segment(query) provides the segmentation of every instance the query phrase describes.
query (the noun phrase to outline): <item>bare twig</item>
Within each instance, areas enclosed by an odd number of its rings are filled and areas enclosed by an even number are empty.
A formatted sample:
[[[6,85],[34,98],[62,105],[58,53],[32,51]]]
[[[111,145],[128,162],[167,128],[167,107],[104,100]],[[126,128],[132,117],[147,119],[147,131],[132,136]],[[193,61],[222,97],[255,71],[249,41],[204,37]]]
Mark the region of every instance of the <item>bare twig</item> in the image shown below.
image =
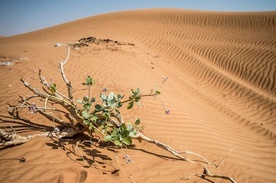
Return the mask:
[[[68,60],[70,55],[70,45],[68,48],[67,55],[66,59],[63,61],[62,61],[59,63],[60,67],[61,74],[65,83],[66,83],[67,88],[68,92],[68,96],[71,101],[73,102],[73,94],[72,96],[73,88],[71,82],[67,79],[64,71],[64,66]]]
[[[71,121],[72,122],[76,122],[81,121],[83,120],[81,116],[77,113],[76,106],[72,104],[72,103],[65,100],[61,98],[41,92],[41,91],[35,88],[25,80],[22,78],[21,80],[26,87],[39,97],[45,99],[49,98],[48,99],[48,100],[53,102],[57,104],[59,104],[65,108],[71,115],[71,119],[76,119]]]
[[[192,162],[193,163],[197,163],[193,160],[191,160],[180,155],[181,154],[185,153],[188,154],[192,154],[201,158],[208,164],[210,164],[210,162],[205,158],[203,156],[193,152],[188,151],[180,152],[177,151],[168,145],[158,141],[159,140],[155,140],[151,139],[143,134],[144,133],[138,132],[136,136],[133,138],[139,138],[137,139],[145,140],[147,142],[152,143],[161,148],[164,149],[180,159],[186,161]]]
[[[194,175],[199,177],[203,177],[204,178],[205,176],[215,178],[219,178],[223,179],[228,180],[233,183],[237,183],[232,177],[228,176],[220,175],[216,174],[212,174],[207,168],[205,165],[201,165],[204,167],[204,171],[203,174],[201,174],[195,173]]]
[[[57,92],[51,93],[58,98],[63,98],[63,100],[65,100],[69,101],[72,105],[76,105],[74,101],[62,93],[57,90],[55,91]],[[43,85],[47,87],[48,90],[52,89],[51,88],[51,84],[48,83],[46,79],[42,76],[41,71],[39,68],[39,73],[38,73],[40,80]]]

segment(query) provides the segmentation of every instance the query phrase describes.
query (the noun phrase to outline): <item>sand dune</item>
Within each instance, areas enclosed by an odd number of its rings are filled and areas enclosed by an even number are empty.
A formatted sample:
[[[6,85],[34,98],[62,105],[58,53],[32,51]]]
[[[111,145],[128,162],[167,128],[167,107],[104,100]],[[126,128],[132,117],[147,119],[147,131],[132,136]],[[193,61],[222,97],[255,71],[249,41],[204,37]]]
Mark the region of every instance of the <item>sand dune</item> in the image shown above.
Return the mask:
[[[30,94],[19,81],[22,76],[38,87],[37,68],[43,69],[43,75],[48,79],[52,78],[61,90],[66,91],[59,73],[57,62],[66,55],[66,47],[53,47],[57,42],[65,44],[73,43],[82,38],[92,36],[103,39],[110,39],[132,44],[121,45],[111,44],[89,44],[89,46],[73,50],[71,57],[65,68],[68,77],[74,84],[74,88],[82,88],[81,82],[88,74],[97,79],[97,87],[92,92],[97,93],[106,86],[118,93],[128,94],[130,89],[139,87],[145,94],[162,82],[162,77],[166,76],[170,80],[164,85],[161,97],[171,114],[166,115],[159,101],[152,99],[144,99],[142,107],[136,107],[134,111],[123,111],[126,121],[140,117],[147,135],[169,144],[179,150],[188,150],[200,153],[212,161],[225,161],[217,168],[210,168],[215,173],[228,175],[240,182],[276,182],[276,46],[276,12],[232,13],[193,11],[174,9],[152,9],[147,10],[126,11],[95,16],[24,34],[8,37],[0,40],[0,61],[4,63],[8,59],[27,58],[18,61],[10,66],[0,66],[0,81],[1,126],[13,125],[17,133],[28,133],[48,129],[53,126],[51,122],[37,115],[33,115],[23,112],[23,116],[28,117],[31,121],[12,119],[6,111],[7,103],[15,104],[18,95],[26,95]],[[171,182],[209,182],[197,177],[184,181],[184,177],[203,172],[201,167],[188,162],[180,162],[170,159],[171,155],[149,144],[137,142],[138,146],[127,151],[133,159],[133,164],[125,164],[122,151],[113,152],[106,149],[81,147],[77,150],[73,148],[74,141],[57,143],[47,138],[36,138],[26,144],[12,148],[8,148],[0,150],[0,182],[95,182]],[[83,153],[88,160],[92,162],[94,167],[85,168],[85,163],[67,149]],[[20,163],[12,158],[22,158],[26,158],[26,162]],[[209,179],[215,182],[226,182],[216,179]],[[75,95],[83,95],[80,91]],[[77,137],[82,140],[86,137]]]

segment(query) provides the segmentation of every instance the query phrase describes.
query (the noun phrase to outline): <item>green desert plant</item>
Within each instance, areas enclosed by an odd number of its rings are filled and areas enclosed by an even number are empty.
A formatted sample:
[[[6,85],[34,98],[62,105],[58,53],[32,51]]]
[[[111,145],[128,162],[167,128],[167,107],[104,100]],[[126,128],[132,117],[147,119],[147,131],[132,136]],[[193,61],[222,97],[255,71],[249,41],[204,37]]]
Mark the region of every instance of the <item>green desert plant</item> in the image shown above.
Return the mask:
[[[149,138],[142,133],[142,127],[140,127],[140,119],[134,119],[132,123],[124,121],[119,110],[124,106],[130,111],[136,104],[140,105],[140,101],[146,97],[153,97],[159,100],[164,108],[166,114],[169,114],[170,110],[166,109],[162,101],[158,97],[161,93],[160,89],[151,90],[148,94],[142,94],[139,89],[131,89],[131,94],[127,97],[123,95],[114,93],[106,88],[99,94],[99,100],[94,96],[91,95],[91,88],[95,85],[96,81],[91,76],[87,76],[82,84],[86,87],[87,94],[80,99],[75,100],[73,94],[73,87],[70,81],[68,80],[64,71],[64,66],[68,60],[70,53],[70,47],[68,47],[67,58],[59,63],[61,74],[64,82],[67,88],[67,96],[59,91],[59,86],[52,82],[50,84],[42,75],[41,69],[38,73],[40,81],[44,87],[42,92],[33,86],[24,79],[21,80],[25,87],[32,91],[33,95],[26,97],[21,97],[20,105],[16,106],[9,106],[10,113],[17,113],[22,108],[28,108],[31,113],[38,113],[53,121],[58,127],[53,128],[53,131],[37,134],[25,136],[20,136],[19,134],[6,132],[0,128],[0,137],[3,139],[0,145],[15,145],[24,143],[36,136],[50,136],[58,138],[71,137],[79,133],[89,133],[91,136],[95,133],[101,133],[103,141],[111,142],[118,147],[126,147],[132,145],[132,139],[137,139],[152,143],[161,148],[171,153],[176,157],[181,160],[189,161],[193,163],[198,163],[197,161],[191,160],[181,155],[184,154],[192,154],[202,159],[201,163],[208,165],[212,164],[204,157],[196,153],[188,151],[179,152],[168,145],[157,140]],[[203,174],[193,174],[196,176],[203,176],[216,177],[230,180],[232,182],[236,182],[230,177],[211,174],[205,165],[202,165],[204,169]],[[65,114],[68,120],[67,122],[55,116],[51,111],[55,111]],[[44,100],[44,106],[40,107],[31,100],[38,98]],[[56,108],[48,108],[49,103],[62,106],[65,110],[60,110]],[[164,77],[160,87],[161,89],[164,83],[168,78]]]

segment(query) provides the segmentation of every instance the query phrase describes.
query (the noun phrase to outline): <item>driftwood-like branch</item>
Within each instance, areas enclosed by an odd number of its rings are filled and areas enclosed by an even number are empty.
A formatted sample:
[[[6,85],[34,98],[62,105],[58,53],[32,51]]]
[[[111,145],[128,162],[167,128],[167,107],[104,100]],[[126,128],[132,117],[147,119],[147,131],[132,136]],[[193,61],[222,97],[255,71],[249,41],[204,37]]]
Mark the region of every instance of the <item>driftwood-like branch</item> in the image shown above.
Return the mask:
[[[132,138],[134,138],[146,141],[147,142],[152,143],[161,148],[169,152],[175,156],[176,157],[182,160],[187,161],[194,163],[197,163],[193,160],[191,160],[180,155],[181,154],[191,154],[199,157],[205,161],[205,163],[210,164],[210,163],[206,158],[199,154],[189,151],[187,151],[179,152],[174,149],[168,145],[164,143],[160,142],[157,140],[151,139],[143,134],[144,133],[138,132],[136,136]]]
[[[199,157],[204,160],[207,164],[211,164],[210,163],[206,158],[199,154],[189,151],[185,151],[179,152],[174,149],[168,145],[158,141],[150,138],[146,136],[141,132],[138,129],[137,132],[136,136],[131,137],[134,139],[138,139],[143,140],[147,142],[152,143],[161,148],[169,152],[175,156],[176,157],[182,160],[191,162],[196,163],[195,161],[189,159],[182,156],[180,155],[183,154],[191,154]],[[120,114],[116,114],[112,113],[111,116],[115,117],[118,121],[114,120],[116,119],[109,118],[109,121],[114,125],[118,127],[124,123],[124,121]]]
[[[57,128],[54,130],[50,132],[44,132],[39,134],[35,134],[24,136],[19,135],[15,133],[8,133],[1,129],[0,130],[0,136],[3,140],[5,142],[0,142],[0,146],[15,145],[17,145],[22,144],[27,142],[35,137],[49,137],[62,138],[66,137],[69,138],[75,136],[75,135],[84,132],[79,128],[65,127],[61,129],[61,130]]]
[[[72,96],[73,90],[73,88],[71,83],[67,78],[64,71],[64,67],[63,66],[65,65],[69,58],[70,54],[70,45],[68,48],[67,55],[66,59],[63,61],[62,61],[59,63],[60,67],[61,74],[65,83],[66,83],[67,88],[68,92],[68,96],[71,101],[74,102],[73,99],[73,94]]]
[[[49,132],[45,132],[40,134],[36,134],[25,136],[21,136],[14,133],[8,133],[1,129],[0,130],[0,134],[1,138],[5,139],[3,141],[5,142],[0,142],[0,146],[13,145],[17,145],[22,144],[27,142],[33,138],[39,136],[44,137],[49,135],[51,133]]]

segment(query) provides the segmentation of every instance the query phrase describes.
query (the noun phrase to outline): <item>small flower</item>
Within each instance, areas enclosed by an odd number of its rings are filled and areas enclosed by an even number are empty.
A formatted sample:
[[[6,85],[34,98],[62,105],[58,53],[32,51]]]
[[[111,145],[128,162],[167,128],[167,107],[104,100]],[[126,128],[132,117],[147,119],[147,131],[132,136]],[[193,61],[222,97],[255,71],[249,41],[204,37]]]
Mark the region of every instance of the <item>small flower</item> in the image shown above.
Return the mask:
[[[123,156],[123,159],[130,159],[130,155],[126,154]]]
[[[170,113],[170,110],[165,110],[165,113],[168,114]]]
[[[31,112],[31,114],[37,113],[37,108],[35,103],[33,103],[28,107],[30,112]]]
[[[162,77],[163,81],[164,82],[168,80],[168,77]]]
[[[133,160],[131,159],[127,159],[126,161],[126,165],[127,164],[133,163]]]
[[[133,162],[133,161],[130,156],[131,155],[126,154],[123,156],[123,160],[124,158],[126,160],[126,164],[134,163]]]
[[[106,88],[105,88],[101,91],[106,92],[110,89]]]

